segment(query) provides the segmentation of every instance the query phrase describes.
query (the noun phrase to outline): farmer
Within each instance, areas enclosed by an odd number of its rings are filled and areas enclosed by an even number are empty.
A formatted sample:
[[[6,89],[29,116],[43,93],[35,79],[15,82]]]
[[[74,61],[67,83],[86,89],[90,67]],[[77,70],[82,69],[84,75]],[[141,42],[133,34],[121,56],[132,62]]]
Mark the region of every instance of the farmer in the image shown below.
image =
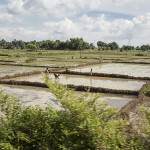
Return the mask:
[[[60,75],[59,73],[54,73],[55,79],[58,79]]]
[[[45,73],[46,74],[50,73],[50,71],[47,67]]]
[[[92,67],[90,71],[90,76],[92,76]]]

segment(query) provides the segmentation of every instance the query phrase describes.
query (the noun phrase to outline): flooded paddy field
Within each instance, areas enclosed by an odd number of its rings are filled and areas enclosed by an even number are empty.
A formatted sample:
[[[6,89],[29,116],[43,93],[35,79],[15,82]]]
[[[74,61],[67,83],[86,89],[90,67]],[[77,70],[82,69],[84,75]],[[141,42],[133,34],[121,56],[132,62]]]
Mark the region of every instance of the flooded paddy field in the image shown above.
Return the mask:
[[[78,86],[79,85],[94,87],[109,88],[109,89],[122,90],[128,90],[139,91],[144,84],[146,83],[145,81],[141,81],[129,79],[110,78],[100,77],[93,77],[74,75],[61,74],[59,78],[60,79],[55,79],[54,75],[53,74],[49,74],[48,77],[53,80],[55,80],[60,83],[64,85],[71,84]],[[23,81],[36,82],[44,83],[44,82],[42,74],[38,74],[34,75],[21,77],[13,78],[11,80],[19,81]]]
[[[134,64],[118,63],[104,63],[102,64],[93,65],[89,66],[83,67],[73,69],[73,71],[82,72],[90,72],[90,71],[92,67],[92,71],[96,73],[100,73],[115,74],[127,75],[131,76],[140,77],[150,77],[150,65],[143,64],[145,65],[139,64]]]
[[[129,95],[117,94],[110,94],[106,93],[108,94],[102,93],[97,94],[99,95],[98,101],[103,100],[101,101],[106,101],[108,104],[108,106],[115,107],[119,109],[119,110],[123,107],[128,103],[133,100],[137,99],[137,96],[130,95],[129,97]],[[88,94],[84,92],[76,92],[74,93],[78,96],[83,95],[87,97],[88,97]],[[90,94],[92,94],[91,92]]]
[[[33,106],[38,105],[42,108],[45,108],[47,105],[48,104],[53,108],[59,110],[63,110],[62,106],[61,105],[57,100],[55,96],[50,92],[49,93],[49,89],[45,88],[34,87],[26,86],[8,85],[0,85],[2,86],[1,89],[5,89],[4,93],[13,94],[13,96],[18,98],[22,104],[22,105],[26,106],[33,105]],[[130,101],[134,100],[137,97],[135,96],[131,96],[112,94],[98,94],[101,96],[97,99],[100,100],[104,100],[108,102],[108,106],[115,107],[116,107],[119,109],[120,109]],[[81,96],[82,96],[82,92],[75,92],[76,95]]]
[[[2,85],[1,89],[5,89],[4,93],[13,94],[13,96],[19,98],[20,102],[25,106],[34,105],[32,106],[38,105],[42,108],[45,108],[47,105],[48,104],[53,108],[59,110],[63,110],[62,106],[61,105],[53,94],[49,92],[49,89],[43,88],[33,87],[27,86],[29,87],[25,86],[7,85]]]
[[[0,65],[0,77],[3,77],[9,75],[11,76],[17,74],[21,73],[25,73],[35,71],[43,71],[46,69],[41,67],[36,68],[38,67],[33,67],[19,66],[5,65]]]

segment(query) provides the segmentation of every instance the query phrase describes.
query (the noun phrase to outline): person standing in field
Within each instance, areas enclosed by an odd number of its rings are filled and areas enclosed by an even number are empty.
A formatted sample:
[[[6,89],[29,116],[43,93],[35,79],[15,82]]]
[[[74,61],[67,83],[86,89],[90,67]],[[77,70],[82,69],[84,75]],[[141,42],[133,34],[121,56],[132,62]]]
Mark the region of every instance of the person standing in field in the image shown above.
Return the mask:
[[[92,76],[92,67],[90,71],[90,76]]]

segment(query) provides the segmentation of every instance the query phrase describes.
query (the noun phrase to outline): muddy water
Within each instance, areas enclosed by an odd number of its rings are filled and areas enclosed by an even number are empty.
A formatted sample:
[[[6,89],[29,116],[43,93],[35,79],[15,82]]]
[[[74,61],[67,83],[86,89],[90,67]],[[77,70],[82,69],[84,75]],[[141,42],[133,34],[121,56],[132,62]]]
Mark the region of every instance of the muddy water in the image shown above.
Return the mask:
[[[147,82],[141,81],[122,79],[111,78],[93,77],[86,76],[68,75],[60,75],[59,79],[55,79],[53,74],[51,74],[50,73],[49,78],[57,81],[62,84],[66,85],[67,84],[82,85],[87,86],[98,87],[114,89],[119,90],[130,90],[137,91],[141,89],[141,87]],[[12,80],[21,81],[40,82],[44,82],[41,74],[37,74],[37,75],[28,76],[24,77],[20,77],[12,79]]]
[[[33,106],[38,105],[42,108],[44,108],[46,107],[46,103],[51,104],[49,105],[55,109],[59,110],[63,110],[62,106],[61,105],[57,100],[55,96],[51,93],[50,94],[49,89],[36,87],[19,86],[9,85],[2,85],[2,89],[5,89],[5,93],[12,94],[16,97],[18,97],[22,104],[26,106],[33,105]],[[135,96],[131,96],[112,94],[100,94],[100,98],[97,100],[104,100],[108,101],[108,106],[115,107],[116,107],[119,109],[120,109],[130,101],[135,99],[137,97]],[[78,96],[82,96],[82,93],[84,92],[75,92]]]
[[[98,100],[101,101],[99,100],[106,101],[108,104],[108,106],[115,107],[117,107],[119,110],[123,107],[129,102],[137,98],[136,96],[131,96],[116,94],[108,94],[100,93],[99,96]],[[83,95],[83,93],[86,94],[83,92],[74,92],[78,95]],[[86,96],[88,96],[87,93]]]
[[[137,97],[122,97],[124,96],[120,97],[122,96],[118,97],[112,96],[111,97],[107,96],[105,97],[100,97],[99,100],[104,100],[108,101],[108,105],[110,105],[112,107],[118,107],[116,108],[120,109],[124,106],[129,102],[135,99]]]
[[[117,74],[133,76],[138,77],[150,77],[150,65],[142,65],[136,64],[116,63],[109,63],[107,64],[99,64],[90,66],[82,67],[75,69],[73,69],[73,71],[84,72],[90,72],[91,67],[93,71],[93,72],[100,73]]]
[[[9,94],[13,94],[15,98],[16,97],[19,98],[19,99],[23,105],[27,106],[31,105],[36,106],[34,105],[38,105],[42,108],[44,108],[48,105],[46,104],[50,104],[51,107],[58,110],[63,110],[62,106],[61,105],[57,100],[55,96],[47,90],[43,90],[42,88],[32,87],[18,86],[8,85],[4,85],[3,84],[2,89],[6,89],[5,90],[4,92]]]
[[[99,96],[98,101],[103,100],[101,101],[106,101],[108,104],[108,106],[113,107],[115,107],[119,109],[119,110],[123,107],[129,102],[137,98],[137,96],[121,95],[123,94],[119,95],[121,94],[109,94],[102,93],[98,94]],[[84,92],[75,92],[75,93],[77,96],[82,95],[86,95],[84,96],[88,97],[88,94]]]
[[[0,65],[0,77],[3,77],[7,75],[13,75],[21,73],[29,72],[36,71],[43,71],[46,69],[41,67],[40,68],[38,67],[39,68],[35,67],[31,67],[17,66],[12,66],[4,65]]]

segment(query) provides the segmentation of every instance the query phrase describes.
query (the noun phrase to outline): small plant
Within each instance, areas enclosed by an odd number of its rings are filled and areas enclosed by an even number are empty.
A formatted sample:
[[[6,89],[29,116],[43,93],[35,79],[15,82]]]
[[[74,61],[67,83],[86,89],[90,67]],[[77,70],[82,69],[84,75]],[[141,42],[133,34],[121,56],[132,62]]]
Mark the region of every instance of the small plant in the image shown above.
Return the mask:
[[[32,58],[27,58],[25,61],[26,63],[30,63],[36,61],[38,59],[34,58],[30,57]]]
[[[20,57],[20,55],[18,53],[13,56],[17,57]]]
[[[145,95],[150,97],[150,86],[148,87],[147,87],[144,93]]]

